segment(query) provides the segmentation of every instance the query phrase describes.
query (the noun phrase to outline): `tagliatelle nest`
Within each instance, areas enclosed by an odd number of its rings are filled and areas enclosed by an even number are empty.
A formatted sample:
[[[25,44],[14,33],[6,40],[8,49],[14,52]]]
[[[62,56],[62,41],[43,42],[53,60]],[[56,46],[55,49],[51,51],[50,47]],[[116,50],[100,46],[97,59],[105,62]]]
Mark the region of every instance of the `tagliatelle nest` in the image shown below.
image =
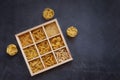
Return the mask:
[[[17,54],[18,50],[15,44],[9,44],[7,47],[6,51],[8,55],[9,54],[11,56],[13,56]]]
[[[55,14],[53,9],[49,8],[45,8],[43,12],[43,15],[44,19],[48,20],[53,18]]]
[[[67,35],[70,37],[76,37],[78,33],[78,31],[76,27],[72,26],[70,26],[66,31]]]

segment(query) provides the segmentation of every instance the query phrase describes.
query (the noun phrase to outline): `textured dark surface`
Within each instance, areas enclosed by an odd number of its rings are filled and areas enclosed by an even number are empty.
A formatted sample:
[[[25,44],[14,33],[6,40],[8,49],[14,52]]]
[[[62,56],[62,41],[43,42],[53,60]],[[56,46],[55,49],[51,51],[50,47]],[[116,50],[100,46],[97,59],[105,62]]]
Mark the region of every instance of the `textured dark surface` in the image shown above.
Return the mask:
[[[120,80],[120,0],[0,0],[0,80]],[[25,63],[22,55],[19,49],[19,53],[15,57],[11,57],[6,54],[6,46],[11,43],[13,43],[17,45],[18,46],[17,42],[14,36],[15,34],[42,23],[46,22],[42,17],[42,12],[45,7],[49,7],[54,9],[56,14],[55,13],[55,18],[57,18],[62,30],[69,47],[71,52],[74,59],[72,62],[63,65],[38,75],[31,77],[28,71],[27,67]],[[79,35],[75,38],[72,39],[67,37],[65,32],[66,28],[71,25],[73,25],[77,27],[79,31]]]

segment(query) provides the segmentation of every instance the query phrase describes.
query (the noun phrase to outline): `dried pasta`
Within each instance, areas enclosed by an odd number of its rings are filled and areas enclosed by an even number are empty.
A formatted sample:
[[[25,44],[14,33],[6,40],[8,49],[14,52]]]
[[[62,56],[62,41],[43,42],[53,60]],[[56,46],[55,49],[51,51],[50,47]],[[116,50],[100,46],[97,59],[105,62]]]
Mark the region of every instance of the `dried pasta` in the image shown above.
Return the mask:
[[[69,54],[65,48],[63,49],[61,49],[55,52],[56,58],[59,63],[64,61],[68,59],[69,59]]]
[[[37,46],[41,55],[47,52],[51,51],[50,45],[49,44],[47,40],[42,42],[38,44],[37,45]]]
[[[53,18],[55,14],[53,9],[49,8],[45,8],[43,12],[43,18],[47,20],[48,20]]]
[[[30,46],[32,47],[25,48],[24,51],[25,54],[28,60],[32,59],[38,56],[38,54],[34,46]]]
[[[28,45],[33,43],[33,42],[29,33],[26,33],[20,36],[19,37],[20,41],[23,47],[27,46]]]
[[[36,59],[34,60],[29,62],[30,67],[33,73],[37,72],[43,69],[44,68],[40,60],[41,59]]]
[[[53,49],[56,49],[61,47],[64,46],[64,43],[61,37],[62,36],[59,36],[52,38],[50,41]]]
[[[51,23],[45,26],[45,28],[46,32],[48,36],[49,37],[53,36],[59,33],[59,31],[57,27],[56,23]]]
[[[49,67],[55,64],[56,64],[55,58],[54,57],[52,53],[51,53],[49,54],[48,54],[42,57],[42,59],[46,67]]]
[[[46,38],[45,34],[42,28],[38,28],[38,29],[32,31],[33,39],[34,37],[35,42],[42,40]]]
[[[8,55],[9,54],[11,56],[13,56],[17,54],[18,50],[15,44],[9,44],[7,47],[6,51]]]
[[[74,37],[77,36],[78,32],[77,28],[73,26],[70,26],[66,31],[68,36],[70,37]]]

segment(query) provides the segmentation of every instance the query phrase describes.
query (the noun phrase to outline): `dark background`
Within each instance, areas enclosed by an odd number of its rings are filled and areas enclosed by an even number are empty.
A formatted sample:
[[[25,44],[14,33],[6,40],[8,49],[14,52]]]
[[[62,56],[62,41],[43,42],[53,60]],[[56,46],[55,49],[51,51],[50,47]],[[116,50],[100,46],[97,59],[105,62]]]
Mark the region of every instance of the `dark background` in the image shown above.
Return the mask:
[[[0,0],[0,80],[120,80],[120,0]],[[20,50],[16,56],[10,57],[10,56],[6,54],[6,48],[8,44],[12,43],[16,44],[18,48],[20,48],[19,47],[15,38],[15,34],[45,22],[47,21],[42,18],[42,11],[47,7],[51,8],[55,10],[55,17],[53,18],[57,18],[62,30],[69,47],[71,52],[74,59],[73,61],[53,69],[37,75],[33,77],[31,77],[27,68]],[[76,26],[79,32],[78,36],[74,38],[70,38],[66,36],[66,29],[72,25]]]

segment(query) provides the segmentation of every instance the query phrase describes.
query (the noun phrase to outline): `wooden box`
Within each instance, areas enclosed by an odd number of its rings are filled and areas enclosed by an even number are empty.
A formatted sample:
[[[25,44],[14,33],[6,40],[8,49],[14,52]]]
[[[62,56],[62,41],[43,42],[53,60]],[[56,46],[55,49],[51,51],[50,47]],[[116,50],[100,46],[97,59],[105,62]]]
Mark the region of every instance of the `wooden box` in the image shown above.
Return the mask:
[[[53,20],[47,22],[40,25],[34,27],[30,29],[24,31],[15,35],[16,38],[20,48],[25,61],[27,65],[29,71],[32,77],[33,76],[37,74],[41,73],[48,70],[60,65],[61,65],[74,59],[72,57],[70,51],[67,45],[61,30],[59,25],[57,19],[53,19]]]

